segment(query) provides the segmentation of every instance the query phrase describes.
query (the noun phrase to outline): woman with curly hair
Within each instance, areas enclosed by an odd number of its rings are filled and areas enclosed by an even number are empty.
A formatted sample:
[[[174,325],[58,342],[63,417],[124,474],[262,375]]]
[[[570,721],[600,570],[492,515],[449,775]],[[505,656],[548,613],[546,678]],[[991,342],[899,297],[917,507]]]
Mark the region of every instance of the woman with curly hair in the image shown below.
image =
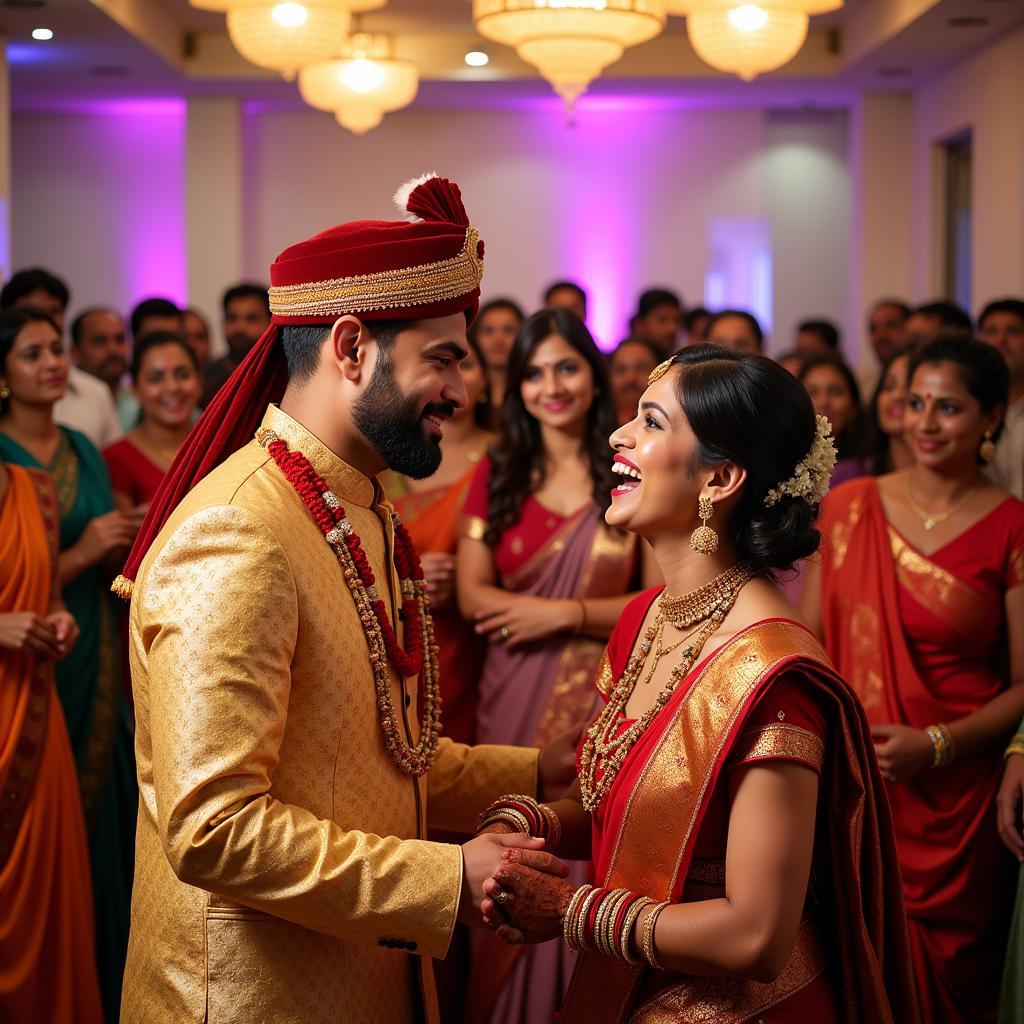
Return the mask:
[[[604,359],[582,321],[565,310],[545,310],[527,319],[519,333],[509,359],[508,386],[502,409],[500,438],[478,468],[464,506],[464,524],[457,557],[457,588],[461,612],[489,642],[478,695],[477,742],[543,746],[587,717],[594,703],[593,682],[603,647],[622,611],[641,586],[641,556],[636,538],[605,525],[604,516],[617,482],[606,442],[617,421]],[[501,1022],[550,1020],[560,1002],[570,963],[558,948],[534,950],[522,956],[497,944],[475,958],[468,1020]]]

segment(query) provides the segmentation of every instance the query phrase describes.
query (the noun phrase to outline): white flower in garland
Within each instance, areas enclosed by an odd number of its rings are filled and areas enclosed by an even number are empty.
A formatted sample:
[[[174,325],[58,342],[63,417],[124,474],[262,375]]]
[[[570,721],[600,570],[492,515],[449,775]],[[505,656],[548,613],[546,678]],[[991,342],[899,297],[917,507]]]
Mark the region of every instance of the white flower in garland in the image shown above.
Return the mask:
[[[770,490],[763,501],[766,506],[772,507],[786,495],[805,499],[812,504],[819,505],[827,493],[831,474],[837,459],[837,453],[830,423],[825,416],[816,415],[816,436],[809,453],[796,467],[792,476],[777,487]]]

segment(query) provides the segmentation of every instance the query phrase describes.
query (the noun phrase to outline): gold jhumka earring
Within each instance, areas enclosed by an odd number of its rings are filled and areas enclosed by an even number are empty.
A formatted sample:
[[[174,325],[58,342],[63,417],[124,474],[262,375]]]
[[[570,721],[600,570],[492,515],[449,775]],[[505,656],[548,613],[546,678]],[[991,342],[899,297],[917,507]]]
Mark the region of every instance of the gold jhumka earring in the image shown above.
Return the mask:
[[[715,530],[707,525],[708,520],[712,517],[714,509],[711,499],[707,496],[701,496],[698,503],[698,515],[702,522],[701,526],[695,529],[691,535],[690,542],[694,551],[700,554],[711,555],[718,549],[719,537]]]
[[[982,460],[987,463],[992,461],[996,453],[996,446],[992,438],[992,430],[987,430],[979,449],[979,455]]]

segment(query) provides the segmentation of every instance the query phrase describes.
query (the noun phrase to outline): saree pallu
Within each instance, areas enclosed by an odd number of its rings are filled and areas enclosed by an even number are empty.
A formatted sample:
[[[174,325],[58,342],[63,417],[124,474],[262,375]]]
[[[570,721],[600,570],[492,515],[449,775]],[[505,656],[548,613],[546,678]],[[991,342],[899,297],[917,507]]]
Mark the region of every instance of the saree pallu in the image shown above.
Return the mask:
[[[874,478],[854,482],[833,492],[823,504],[822,609],[826,650],[860,697],[872,724],[899,723],[918,728],[959,719],[983,707],[1006,686],[996,667],[1005,628],[1004,593],[1024,580],[1024,504],[1010,498],[954,540],[926,557],[888,524]],[[995,1021],[1011,905],[1005,894],[1012,890],[1013,860],[997,838],[995,800],[1002,772],[1001,751],[994,750],[886,787],[894,819],[918,994],[924,1020],[963,1024]]]
[[[435,637],[439,650],[439,676],[443,714],[443,734],[457,742],[475,743],[477,692],[487,641],[476,634],[471,623],[465,622],[456,608],[432,610]],[[382,474],[381,481],[387,494],[406,527],[418,553],[439,552],[455,555],[463,506],[475,467],[450,487],[421,492],[404,491],[402,479],[391,473]]]
[[[7,1024],[100,1024],[102,1013],[94,956],[88,851],[72,757],[60,705],[54,693],[53,664],[29,651],[4,651],[0,660],[0,1019]],[[41,473],[10,466],[10,488],[0,508],[0,613],[29,612],[48,614],[57,553],[56,501],[51,481]]]
[[[776,982],[762,983],[742,979],[652,972],[594,952],[582,953],[560,1018],[561,1024],[676,1024],[703,1021],[725,1024],[778,1019],[815,1021],[839,1016],[847,1024],[912,1024],[917,1021],[904,914],[893,880],[898,874],[892,828],[864,714],[852,692],[831,668],[819,644],[805,628],[787,620],[768,620],[749,627],[712,654],[684,681],[629,754],[599,811],[600,827],[595,829],[595,860],[601,885],[628,888],[659,900],[680,901],[693,865],[698,837],[714,791],[757,703],[778,677],[799,678],[824,711],[826,754],[821,766],[819,802],[828,810],[819,816],[814,858],[815,904],[821,930],[810,919],[801,927],[789,962]],[[605,688],[624,666],[610,663]],[[632,636],[619,659],[624,664],[632,647]]]
[[[133,749],[133,723],[121,690],[118,640],[114,600],[104,570],[98,566],[87,569],[63,588],[63,600],[82,631],[74,650],[56,667],[56,684],[77,769],[80,795],[89,842],[96,931],[96,955],[106,1020],[115,1022],[119,1015],[121,983],[127,950],[134,857],[134,838],[138,798]],[[60,427],[60,442],[52,463],[44,468],[31,454],[4,435],[0,435],[0,459],[49,472],[56,486],[62,551],[75,544],[91,520],[115,508],[108,474],[101,456],[83,434]]]
[[[489,643],[479,690],[477,742],[542,747],[587,717],[595,705],[594,681],[604,644],[588,637],[559,637],[510,652],[501,643]],[[514,570],[502,572],[501,584],[507,591],[552,599],[592,598],[624,595],[630,591],[636,568],[636,537],[606,528],[600,510],[591,504],[563,521]],[[553,1019],[572,970],[573,957],[561,943],[530,947],[507,947],[490,932],[477,936],[467,1012],[468,1024],[529,1024]],[[574,876],[583,881],[583,868],[578,866]]]

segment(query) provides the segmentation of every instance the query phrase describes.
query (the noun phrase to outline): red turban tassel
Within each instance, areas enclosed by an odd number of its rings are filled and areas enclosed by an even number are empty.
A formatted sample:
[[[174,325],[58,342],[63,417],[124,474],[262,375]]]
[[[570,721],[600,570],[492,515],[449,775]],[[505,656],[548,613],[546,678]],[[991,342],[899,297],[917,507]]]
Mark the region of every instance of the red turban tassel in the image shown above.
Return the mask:
[[[125,599],[130,599],[133,583],[145,554],[176,507],[197,483],[229,456],[250,442],[259,426],[269,404],[281,402],[288,383],[287,367],[278,324],[271,324],[209,404],[181,447],[151,503],[122,573],[115,581],[112,590]]]

